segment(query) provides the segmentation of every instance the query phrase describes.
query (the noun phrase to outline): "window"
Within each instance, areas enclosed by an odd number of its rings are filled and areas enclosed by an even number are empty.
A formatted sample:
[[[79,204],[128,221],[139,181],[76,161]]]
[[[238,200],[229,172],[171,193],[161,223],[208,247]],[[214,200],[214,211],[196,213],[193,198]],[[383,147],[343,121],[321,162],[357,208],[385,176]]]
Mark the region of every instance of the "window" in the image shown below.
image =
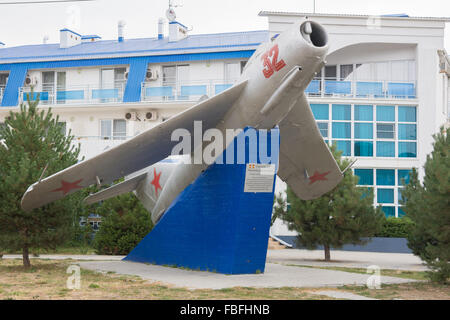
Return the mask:
[[[373,155],[373,142],[361,141],[356,141],[355,144],[355,156],[366,157],[372,157]]]
[[[325,66],[325,79],[328,80],[336,80],[337,78],[337,67],[336,65],[333,65],[329,66]]]
[[[378,203],[387,204],[394,204],[394,189],[386,189],[378,188],[377,191],[378,192],[377,197],[378,199]]]
[[[359,180],[358,185],[367,186],[373,186],[374,182],[373,170],[371,169],[355,169],[355,176],[356,174],[359,178]]]
[[[342,152],[342,156],[351,156],[351,142],[349,141],[341,141],[333,140],[333,144],[335,144],[338,150]]]
[[[349,80],[351,80],[353,71],[353,64],[348,64],[350,65],[340,65],[340,77],[342,81]]]
[[[402,180],[403,178],[408,184],[411,170],[407,169],[354,169],[354,174],[359,177],[358,185],[366,187],[375,191],[375,205],[381,205],[383,211],[387,217],[401,217],[405,215],[401,207],[402,202],[401,190],[403,189]]]
[[[400,158],[416,158],[417,156],[417,145],[416,143],[404,142],[399,142],[398,149],[399,149],[398,153]]]
[[[354,119],[360,121],[373,121],[373,106],[371,105],[355,105],[354,110]]]
[[[377,138],[380,139],[395,139],[395,124],[377,123]]]
[[[111,139],[118,140],[122,140],[126,139],[126,121],[121,119],[116,119],[114,120],[101,120],[100,123],[101,128],[100,129],[101,138],[107,140]]]
[[[413,158],[417,157],[417,124],[414,123],[417,121],[416,111],[417,112],[416,108],[412,107],[400,106],[398,109],[398,117],[399,121],[398,128],[398,157],[403,158]]]
[[[321,133],[322,137],[327,138],[328,138],[328,123],[324,123],[320,122],[318,123],[317,123],[319,130]]]
[[[333,122],[332,127],[332,136],[333,138],[344,139],[350,139],[351,137],[351,123],[339,122]]]
[[[349,105],[333,105],[332,108],[332,114],[333,120],[351,120],[351,106]]]
[[[373,124],[371,123],[354,123],[354,135],[355,139],[373,139]]]
[[[5,73],[0,73],[0,88],[5,88],[7,83],[8,77],[9,75]]]
[[[393,106],[377,106],[377,121],[390,122],[395,122],[395,107]]]
[[[328,120],[329,118],[329,105],[327,104],[311,104],[311,108],[314,116],[316,120]]]
[[[41,103],[53,104],[55,103],[65,103],[64,94],[60,95],[59,96],[58,92],[66,92],[66,72],[51,71],[42,72],[42,86]],[[46,99],[43,97],[47,97]]]
[[[417,124],[413,121],[416,121],[416,107],[412,106],[362,105],[330,104],[311,104],[311,109],[321,133],[328,143],[336,144],[338,150],[342,151],[344,156],[370,157],[399,158],[417,158]],[[400,118],[403,121],[395,121]]]
[[[378,157],[395,157],[395,142],[389,142],[381,141],[377,141],[377,145],[376,146],[377,150],[376,155]]]
[[[376,172],[376,182],[378,186],[395,186],[395,170],[391,170],[377,169]]]
[[[416,108],[412,107],[399,107],[398,110],[399,122],[416,122]]]
[[[242,61],[240,61],[240,69],[241,75],[245,69],[246,66],[248,61],[246,60]]]
[[[237,80],[239,77],[241,73],[242,69],[240,62],[235,62],[231,63],[225,63],[225,80],[227,83],[231,83]]]
[[[66,122],[58,122],[57,124],[60,128],[62,134],[65,135],[66,135]]]

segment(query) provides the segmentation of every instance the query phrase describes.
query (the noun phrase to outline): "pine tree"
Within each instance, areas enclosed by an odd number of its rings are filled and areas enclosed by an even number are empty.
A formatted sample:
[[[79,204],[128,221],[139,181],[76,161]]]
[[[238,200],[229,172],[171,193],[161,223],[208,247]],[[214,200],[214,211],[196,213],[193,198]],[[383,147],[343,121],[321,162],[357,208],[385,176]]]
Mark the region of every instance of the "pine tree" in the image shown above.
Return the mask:
[[[30,185],[43,178],[59,171],[77,162],[80,149],[72,144],[73,137],[69,132],[67,136],[62,132],[58,117],[54,118],[50,109],[46,111],[38,109],[39,98],[31,102],[28,96],[28,106],[21,103],[19,112],[11,112],[4,125],[0,127],[0,249],[12,251],[22,251],[24,267],[30,267],[29,252],[35,249],[54,249],[71,236],[71,229],[76,222],[74,218],[74,211],[80,208],[79,196],[73,195],[30,212],[23,211],[20,204],[22,196]]]
[[[434,149],[431,154],[427,156],[427,160],[424,167],[425,171],[425,177],[422,185],[419,180],[417,171],[414,169],[411,175],[410,182],[405,187],[402,193],[404,204],[403,208],[409,218],[414,221],[414,227],[408,239],[408,246],[412,249],[414,254],[418,256],[425,261],[432,271],[430,274],[431,279],[438,282],[446,282],[450,277],[450,168],[450,128],[446,130],[442,129],[440,133],[434,136]]]
[[[367,242],[369,237],[373,236],[380,230],[382,223],[385,218],[380,208],[373,208],[373,191],[367,188],[357,187],[358,177],[354,176],[351,170],[347,170],[341,183],[332,190],[318,199],[308,201],[300,200],[288,186],[287,193],[287,200],[289,207],[281,197],[277,197],[274,213],[275,218],[280,218],[286,221],[290,230],[294,230],[298,233],[297,242],[308,249],[315,249],[320,245],[324,246],[325,261],[331,261],[331,248],[340,248],[345,244],[363,244]],[[337,151],[334,145],[330,148],[341,170],[347,168],[350,162],[341,158],[341,152]]]

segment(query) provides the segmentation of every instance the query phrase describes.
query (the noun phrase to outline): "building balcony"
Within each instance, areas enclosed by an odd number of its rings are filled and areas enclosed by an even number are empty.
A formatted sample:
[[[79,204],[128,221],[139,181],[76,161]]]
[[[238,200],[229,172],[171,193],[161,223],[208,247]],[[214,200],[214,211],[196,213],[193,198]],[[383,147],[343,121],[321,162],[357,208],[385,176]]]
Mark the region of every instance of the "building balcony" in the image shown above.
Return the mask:
[[[125,89],[125,84],[121,83],[119,84],[115,84],[99,86],[90,85],[82,86],[60,87],[47,87],[44,85],[42,91],[35,91],[31,97],[31,87],[23,87],[19,88],[19,104],[27,101],[27,97],[30,96],[30,100],[35,101],[39,94],[40,104],[45,105],[70,105],[91,104],[114,103],[122,103]]]
[[[308,97],[363,99],[417,99],[416,82],[380,81],[369,81],[339,80],[333,79],[313,79],[305,91]],[[126,83],[117,83],[109,85],[97,86],[93,85],[56,87],[52,86],[42,85],[42,89],[34,92],[30,99],[36,100],[39,94],[41,105],[94,105],[123,103]],[[211,97],[231,87],[238,80],[225,80],[168,81],[163,85],[152,82],[145,82],[141,84],[141,96],[138,102],[170,103],[185,102],[196,102],[204,96]],[[19,104],[27,101],[27,96],[31,94],[31,87],[20,87],[19,92]],[[0,86],[0,102],[5,89]]]
[[[210,80],[188,81],[181,81],[175,82],[161,86],[157,86],[150,82],[146,82],[142,83],[141,98],[142,101],[158,102],[162,103],[167,102],[191,102],[196,101],[205,96],[211,97],[216,95],[231,87],[238,79],[229,81],[219,80]]]
[[[415,99],[417,98],[415,82],[383,81],[377,81],[369,80],[365,81],[345,80],[339,80],[333,79],[313,79],[305,91],[306,95],[312,97],[325,97],[350,98],[373,99]]]

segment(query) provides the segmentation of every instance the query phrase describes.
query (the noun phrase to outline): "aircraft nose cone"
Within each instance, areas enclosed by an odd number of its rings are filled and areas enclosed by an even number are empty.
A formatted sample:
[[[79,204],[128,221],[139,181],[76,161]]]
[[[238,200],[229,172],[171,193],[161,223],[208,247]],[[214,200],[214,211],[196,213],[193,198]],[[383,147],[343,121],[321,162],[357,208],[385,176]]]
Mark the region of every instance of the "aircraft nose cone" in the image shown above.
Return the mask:
[[[300,31],[301,35],[305,41],[313,47],[322,48],[326,47],[328,44],[328,35],[324,27],[320,24],[316,22],[307,20],[300,25]]]

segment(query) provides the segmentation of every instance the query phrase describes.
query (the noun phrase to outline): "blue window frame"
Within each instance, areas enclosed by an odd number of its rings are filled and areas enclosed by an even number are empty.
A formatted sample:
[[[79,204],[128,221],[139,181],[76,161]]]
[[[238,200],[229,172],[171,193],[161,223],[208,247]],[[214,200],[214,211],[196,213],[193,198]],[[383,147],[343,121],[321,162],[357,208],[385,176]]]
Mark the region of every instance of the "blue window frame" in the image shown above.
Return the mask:
[[[355,148],[354,153],[355,151],[355,156],[366,157],[372,157],[373,155],[373,142],[369,141],[355,141]]]
[[[395,157],[395,142],[388,142],[380,141],[376,143],[376,149],[377,149],[376,153],[377,157]]]
[[[354,126],[354,138],[357,139],[373,139],[373,124],[371,123],[355,123]]]
[[[411,107],[399,106],[398,108],[398,112],[399,122],[415,122],[417,121],[416,112],[416,107]]]
[[[395,170],[385,169],[377,169],[376,172],[376,177],[377,185],[380,186],[395,186]]]
[[[329,118],[329,105],[327,104],[311,104],[311,108],[314,116],[316,120],[328,120]]]
[[[377,106],[376,113],[377,111],[377,121],[381,121],[394,122],[395,120],[395,107],[393,106]]]
[[[384,189],[378,188],[377,193],[377,195],[378,203],[387,204],[394,204],[394,189]]]
[[[359,177],[359,180],[358,185],[361,185],[370,186],[374,184],[374,177],[373,170],[371,169],[355,169],[355,172],[354,170],[355,175]]]
[[[398,147],[399,151],[399,157],[402,158],[416,158],[417,156],[417,144],[414,142],[399,142]]]
[[[342,151],[342,156],[351,156],[351,141],[333,141],[334,144],[336,144],[337,150]]]
[[[351,137],[351,123],[349,122],[333,122],[332,125],[332,136],[333,138],[342,139],[350,139]]]
[[[417,126],[414,124],[399,124],[398,127],[398,139],[401,140],[417,140]]]
[[[373,106],[371,105],[355,105],[354,110],[354,119],[360,121],[373,121]]]
[[[351,120],[351,106],[349,105],[333,105],[332,108],[332,116],[333,120]]]

